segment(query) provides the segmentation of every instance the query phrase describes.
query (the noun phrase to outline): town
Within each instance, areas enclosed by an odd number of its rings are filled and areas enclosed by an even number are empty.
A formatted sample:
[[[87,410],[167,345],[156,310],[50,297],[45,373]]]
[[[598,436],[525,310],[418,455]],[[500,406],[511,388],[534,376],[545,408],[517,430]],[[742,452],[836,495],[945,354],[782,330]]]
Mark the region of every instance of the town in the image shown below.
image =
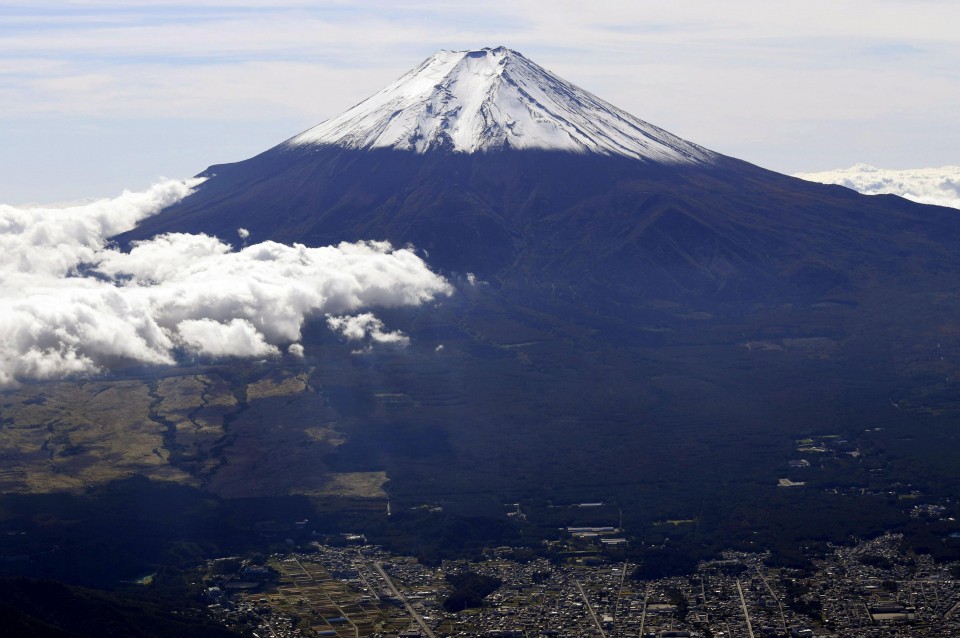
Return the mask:
[[[900,535],[890,534],[838,548],[816,560],[814,573],[768,566],[766,554],[728,552],[716,560],[701,562],[694,574],[649,581],[635,579],[636,564],[584,558],[559,563],[538,557],[519,561],[513,548],[491,548],[483,561],[446,561],[433,568],[365,543],[362,535],[346,535],[338,545],[314,543],[310,549],[263,556],[258,560],[227,558],[208,562],[202,575],[211,612],[224,624],[262,638],[327,637],[437,638],[441,636],[484,636],[492,638],[597,636],[601,638],[764,637],[910,637],[960,635],[960,564],[935,564],[928,556],[907,554]],[[482,583],[491,591],[474,591],[476,606],[458,609],[466,599],[454,595],[458,583]]]

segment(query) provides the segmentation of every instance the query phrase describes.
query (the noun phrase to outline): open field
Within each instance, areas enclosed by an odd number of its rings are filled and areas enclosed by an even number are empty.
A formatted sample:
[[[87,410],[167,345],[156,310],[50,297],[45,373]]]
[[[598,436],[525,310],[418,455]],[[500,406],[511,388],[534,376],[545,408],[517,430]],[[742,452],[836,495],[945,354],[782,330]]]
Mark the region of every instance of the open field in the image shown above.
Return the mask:
[[[49,492],[81,489],[137,474],[160,480],[191,482],[191,476],[170,463],[170,450],[165,446],[166,427],[151,418],[151,406],[154,401],[148,385],[134,380],[121,382],[59,383],[26,387],[15,393],[6,393],[2,399],[2,425],[0,429],[0,492]]]
[[[43,493],[82,490],[134,475],[204,487],[223,495],[296,494],[383,499],[386,472],[328,472],[321,457],[344,442],[343,434],[336,429],[336,416],[325,406],[323,396],[309,388],[310,371],[272,371],[250,382],[229,380],[213,370],[203,374],[182,374],[143,381],[135,380],[39,384],[4,393],[0,410],[0,493]]]

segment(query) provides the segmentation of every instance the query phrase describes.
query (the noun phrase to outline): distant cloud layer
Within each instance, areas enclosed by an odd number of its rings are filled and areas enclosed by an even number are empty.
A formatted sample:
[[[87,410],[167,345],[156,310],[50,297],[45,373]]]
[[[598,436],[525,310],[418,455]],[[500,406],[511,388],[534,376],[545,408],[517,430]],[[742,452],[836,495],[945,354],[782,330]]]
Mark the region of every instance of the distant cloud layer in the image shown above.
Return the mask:
[[[406,345],[406,336],[385,330],[382,322],[369,312],[350,315],[364,308],[418,305],[451,293],[453,288],[409,249],[395,250],[386,242],[364,242],[319,248],[264,242],[236,250],[217,239],[203,235],[167,234],[136,244],[128,254],[108,245],[108,237],[133,228],[140,220],[185,197],[199,180],[162,182],[143,193],[125,193],[116,199],[60,208],[0,206],[0,388],[28,379],[48,379],[107,370],[118,364],[173,364],[180,353],[216,357],[262,357],[279,355],[281,345],[294,356],[303,356],[300,328],[309,317],[326,316],[329,327],[353,342]]]
[[[796,177],[816,182],[841,185],[865,194],[894,194],[921,203],[952,207],[960,209],[960,166],[948,166],[937,168],[897,170],[883,169],[863,164],[858,164],[850,168],[814,173],[797,173]]]

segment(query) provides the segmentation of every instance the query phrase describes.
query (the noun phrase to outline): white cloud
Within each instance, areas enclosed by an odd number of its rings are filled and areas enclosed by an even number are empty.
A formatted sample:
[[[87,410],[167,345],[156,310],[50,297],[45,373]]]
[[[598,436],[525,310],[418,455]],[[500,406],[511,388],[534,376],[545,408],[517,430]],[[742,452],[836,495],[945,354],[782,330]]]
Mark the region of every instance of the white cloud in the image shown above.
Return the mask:
[[[16,207],[0,204],[0,269],[7,274],[13,272],[49,275],[65,275],[79,263],[92,261],[95,253],[102,247],[106,238],[132,229],[142,219],[183,198],[203,180],[193,179],[185,181],[165,181],[144,192],[125,192],[118,197],[84,204],[55,207]]]
[[[858,164],[850,168],[813,173],[799,173],[794,176],[811,181],[829,184],[838,184],[865,194],[894,194],[921,203],[952,207],[960,209],[960,166],[948,166],[937,168],[894,170],[878,168],[864,164]]]
[[[368,308],[423,304],[453,289],[409,249],[395,250],[386,242],[364,242],[317,248],[265,242],[236,251],[215,237],[173,233],[136,243],[128,254],[108,245],[107,237],[133,228],[138,221],[187,195],[197,180],[186,182],[164,182],[143,193],[125,193],[116,199],[60,208],[0,207],[0,387],[26,379],[47,379],[82,373],[96,373],[122,363],[173,364],[181,351],[212,357],[258,357],[278,355],[283,345],[295,356],[303,356],[300,328],[310,317],[354,312]],[[368,343],[406,344],[407,336],[385,330],[382,322],[369,312],[343,320],[351,335],[360,330]]]
[[[278,355],[279,350],[266,342],[263,335],[250,321],[236,318],[224,323],[211,319],[184,320],[177,325],[177,330],[183,343],[202,354],[217,357],[233,356],[238,357],[261,357]]]
[[[192,267],[206,259],[223,255],[231,251],[231,247],[212,236],[171,233],[156,237],[148,241],[136,242],[128,254],[115,250],[102,250],[97,255],[97,271],[115,277],[121,275],[131,276],[143,283],[167,281],[176,278],[187,268]]]
[[[330,329],[338,332],[350,341],[363,341],[369,343],[389,344],[402,347],[406,347],[409,343],[409,338],[400,331],[385,331],[383,322],[371,313],[364,313],[354,316],[327,316],[327,324]]]
[[[287,350],[290,355],[300,358],[303,358],[305,355],[305,350],[303,345],[299,343],[294,343],[289,346]]]

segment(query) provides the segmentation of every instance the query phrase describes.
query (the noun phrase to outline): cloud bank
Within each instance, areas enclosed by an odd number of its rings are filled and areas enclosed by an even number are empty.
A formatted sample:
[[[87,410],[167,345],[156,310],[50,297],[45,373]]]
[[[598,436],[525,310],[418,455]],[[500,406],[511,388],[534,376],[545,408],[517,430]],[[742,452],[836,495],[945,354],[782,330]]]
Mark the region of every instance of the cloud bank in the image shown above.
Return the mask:
[[[816,182],[841,185],[865,194],[894,194],[916,202],[951,207],[960,209],[960,166],[948,166],[937,168],[894,170],[878,168],[864,164],[856,164],[852,168],[813,173],[796,173],[796,177]]]
[[[198,180],[162,182],[143,193],[125,193],[118,198],[62,208],[0,206],[0,388],[28,379],[53,379],[75,374],[97,373],[125,364],[174,364],[181,353],[213,357],[263,357],[280,355],[281,347],[294,356],[303,356],[300,327],[313,316],[327,316],[329,326],[349,339],[404,346],[408,340],[402,333],[386,331],[381,321],[368,312],[350,315],[366,308],[418,305],[452,293],[452,287],[409,249],[395,249],[386,242],[345,243],[320,248],[264,242],[234,251],[231,246],[206,235],[168,234],[135,244],[128,254],[108,244],[109,237],[132,228],[142,219],[185,197]]]

